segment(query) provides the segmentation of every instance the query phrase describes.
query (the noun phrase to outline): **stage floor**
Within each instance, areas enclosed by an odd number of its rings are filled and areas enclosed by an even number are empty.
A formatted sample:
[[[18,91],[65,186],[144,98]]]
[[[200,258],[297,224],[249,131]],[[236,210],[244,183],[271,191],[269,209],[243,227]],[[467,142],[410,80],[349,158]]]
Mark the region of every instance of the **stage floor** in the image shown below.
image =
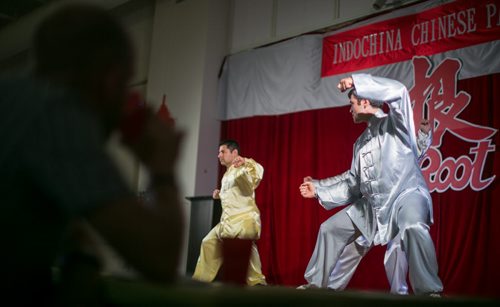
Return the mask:
[[[396,306],[500,306],[500,300],[492,298],[480,298],[451,296],[444,296],[439,298],[416,296],[412,295],[408,296],[393,295],[388,293],[364,291],[343,291],[339,292],[323,289],[316,289],[298,290],[292,287],[274,286],[241,287],[226,285],[220,283],[204,284],[187,281],[182,282],[175,286],[166,286],[142,282],[116,279],[111,278],[106,280],[106,296],[110,304],[123,305],[145,305],[180,306],[261,306],[345,306],[349,307],[360,306],[368,307],[379,306],[389,307]]]

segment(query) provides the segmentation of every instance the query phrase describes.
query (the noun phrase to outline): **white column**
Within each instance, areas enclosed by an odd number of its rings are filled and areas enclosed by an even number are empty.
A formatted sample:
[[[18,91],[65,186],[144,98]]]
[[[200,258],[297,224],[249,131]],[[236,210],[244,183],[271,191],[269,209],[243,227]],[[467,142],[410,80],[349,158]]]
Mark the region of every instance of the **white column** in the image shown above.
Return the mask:
[[[212,1],[206,0],[168,1],[156,0],[147,89],[147,101],[157,109],[165,93],[168,107],[178,127],[185,132],[185,136],[177,170],[182,197],[209,195],[217,185],[218,162],[217,158],[220,124],[216,119],[216,93],[218,72],[223,59],[227,52],[228,21],[229,15],[229,0]],[[186,238],[183,261],[178,271],[185,272],[190,207],[188,201],[184,199],[186,211]],[[142,170],[139,179],[139,189],[144,188],[147,183],[147,175]]]

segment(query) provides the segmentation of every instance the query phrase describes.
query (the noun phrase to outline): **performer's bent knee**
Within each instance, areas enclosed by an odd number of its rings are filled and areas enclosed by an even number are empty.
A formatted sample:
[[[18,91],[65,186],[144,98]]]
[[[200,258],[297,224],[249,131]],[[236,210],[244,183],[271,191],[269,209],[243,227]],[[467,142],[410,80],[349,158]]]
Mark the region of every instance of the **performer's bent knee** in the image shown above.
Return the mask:
[[[331,223],[331,221],[329,221],[322,223],[320,226],[319,232],[322,234],[335,233],[338,228],[335,223]]]
[[[413,223],[410,223],[406,225],[402,228],[400,228],[402,242],[407,240],[412,238],[411,237],[424,233],[428,233],[430,228],[426,223],[422,222],[417,222]]]

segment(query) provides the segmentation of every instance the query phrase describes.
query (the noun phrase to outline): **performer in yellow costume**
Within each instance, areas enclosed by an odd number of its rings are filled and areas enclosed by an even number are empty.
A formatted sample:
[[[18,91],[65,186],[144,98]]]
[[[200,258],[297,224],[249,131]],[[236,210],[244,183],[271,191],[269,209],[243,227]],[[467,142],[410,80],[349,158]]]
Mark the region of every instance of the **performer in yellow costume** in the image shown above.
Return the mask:
[[[235,238],[256,240],[260,238],[261,225],[259,209],[256,205],[254,192],[263,177],[264,168],[252,159],[239,156],[239,144],[233,140],[227,140],[220,143],[218,156],[220,163],[227,168],[222,180],[220,190],[216,189],[213,193],[213,199],[221,199],[222,210],[221,221],[205,237],[202,241],[199,258],[193,275],[194,279],[207,282],[213,281],[222,265],[222,238]],[[253,241],[247,278],[247,285],[266,284],[265,277],[262,273],[260,259],[256,244]]]

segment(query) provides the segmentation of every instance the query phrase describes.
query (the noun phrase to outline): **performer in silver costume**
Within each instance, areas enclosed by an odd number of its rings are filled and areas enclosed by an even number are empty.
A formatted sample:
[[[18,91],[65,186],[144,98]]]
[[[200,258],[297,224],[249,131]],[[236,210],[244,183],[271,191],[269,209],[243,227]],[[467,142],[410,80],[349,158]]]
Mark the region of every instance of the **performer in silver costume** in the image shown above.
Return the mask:
[[[339,291],[345,289],[354,274],[356,269],[364,255],[366,255],[372,246],[365,237],[361,235],[353,242],[345,246],[332,271],[324,274],[329,274],[328,283],[319,286]],[[384,259],[384,265],[389,283],[391,287],[390,292],[394,294],[404,295],[408,295],[408,286],[406,280],[408,270],[408,266],[405,253],[401,249],[400,235],[399,235],[388,243]],[[332,258],[331,252],[334,252],[323,243],[329,241],[326,239],[330,234],[326,231],[331,220],[327,219],[323,224],[319,231],[316,245],[311,259]],[[419,151],[418,161],[421,161],[432,142],[432,132],[430,128],[428,120],[422,118],[417,137],[417,147]],[[340,178],[334,177],[318,180],[309,176],[304,178],[304,182],[310,181],[320,186],[326,187],[336,183]],[[310,263],[306,272],[310,271],[314,266],[321,270],[322,263]],[[300,287],[300,289],[309,287],[309,285],[305,285]],[[332,208],[323,206],[327,210],[333,209]],[[324,257],[317,257],[321,253]],[[311,284],[310,286],[314,287],[318,285]]]
[[[367,251],[366,246],[389,244],[388,249],[398,250],[399,243],[408,261],[410,283],[415,294],[428,294],[441,293],[443,286],[437,274],[438,269],[433,242],[429,234],[429,228],[433,221],[432,214],[432,202],[429,191],[419,167],[418,160],[419,155],[413,122],[413,113],[408,92],[404,85],[394,80],[372,76],[367,74],[356,74],[351,77],[342,79],[338,87],[342,91],[355,87],[349,94],[354,123],[367,122],[368,126],[355,143],[351,169],[331,179],[329,185],[323,186],[316,182],[305,182],[299,187],[303,197],[310,198],[317,197],[324,208],[332,208],[353,203],[329,218],[329,223],[323,223],[319,232],[328,234],[321,239],[330,251],[328,258],[322,253],[314,253],[306,270],[305,277],[310,286],[320,287],[329,286],[332,275],[332,286],[346,284],[354,272],[358,257],[347,254],[338,262],[345,247],[362,236],[366,241],[363,245],[355,244],[355,248],[362,247],[357,254],[362,256]],[[389,114],[385,114],[380,107],[386,102],[390,109]],[[336,265],[341,269],[351,268],[342,273],[333,271]]]

